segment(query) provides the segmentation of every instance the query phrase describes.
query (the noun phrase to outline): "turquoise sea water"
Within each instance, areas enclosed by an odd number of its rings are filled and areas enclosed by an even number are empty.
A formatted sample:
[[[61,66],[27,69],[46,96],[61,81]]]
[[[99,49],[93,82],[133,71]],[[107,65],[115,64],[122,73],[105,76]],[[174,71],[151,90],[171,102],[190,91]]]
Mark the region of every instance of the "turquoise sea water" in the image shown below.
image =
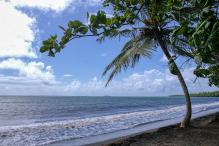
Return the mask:
[[[44,97],[30,96],[20,97],[10,96],[4,97],[3,95],[0,99],[0,145],[16,145],[20,146],[41,145],[69,139],[74,139],[96,135],[100,135],[105,133],[109,133],[125,129],[129,129],[137,126],[143,124],[175,118],[182,118],[185,110],[184,105],[184,97]],[[211,98],[207,97],[197,98],[192,98],[193,109],[193,113],[197,113],[213,109],[219,109],[219,98]]]

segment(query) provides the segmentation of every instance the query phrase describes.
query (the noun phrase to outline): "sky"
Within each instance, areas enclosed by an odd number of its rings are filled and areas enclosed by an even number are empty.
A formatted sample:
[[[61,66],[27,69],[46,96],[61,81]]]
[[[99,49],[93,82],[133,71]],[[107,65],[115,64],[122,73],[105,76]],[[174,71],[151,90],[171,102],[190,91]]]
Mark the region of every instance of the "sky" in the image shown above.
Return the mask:
[[[68,44],[64,50],[54,58],[47,56],[47,54],[40,54],[39,49],[42,41],[46,39],[51,35],[55,34],[62,35],[62,32],[58,26],[66,26],[68,21],[78,19],[86,23],[86,12],[94,13],[102,9],[101,0],[0,0],[0,41],[0,95],[43,95],[86,96],[158,96],[176,94],[182,94],[177,78],[170,74],[167,67],[167,62],[159,48],[155,51],[152,58],[148,59],[142,59],[135,68],[124,71],[115,78],[108,87],[105,87],[106,77],[102,77],[101,74],[106,66],[120,51],[127,40],[123,38],[121,39],[107,40],[101,44],[96,42],[96,38],[86,38],[75,40]],[[196,79],[193,73],[194,66],[191,62],[183,68],[182,71],[190,92],[211,91],[219,89],[215,87],[209,87],[206,79]]]

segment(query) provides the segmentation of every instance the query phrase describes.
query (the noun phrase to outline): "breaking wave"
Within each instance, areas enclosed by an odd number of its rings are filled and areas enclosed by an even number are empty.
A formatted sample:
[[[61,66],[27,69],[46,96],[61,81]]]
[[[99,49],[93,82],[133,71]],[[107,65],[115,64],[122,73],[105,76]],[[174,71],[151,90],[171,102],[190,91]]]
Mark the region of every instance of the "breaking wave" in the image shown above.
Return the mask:
[[[97,117],[88,118],[73,120],[56,121],[52,122],[38,123],[26,125],[0,127],[0,145],[9,146],[13,145],[14,146],[27,146],[42,145],[64,140],[70,139],[74,139],[91,136],[104,134],[113,132],[125,129],[130,129],[136,126],[153,122],[156,122],[174,118],[182,118],[185,110],[184,106],[169,106],[168,108],[156,110],[136,112],[121,114],[110,115]],[[216,109],[219,108],[219,102],[213,102],[215,103],[203,104],[199,104],[193,105],[193,113],[197,113],[205,111],[212,109]]]

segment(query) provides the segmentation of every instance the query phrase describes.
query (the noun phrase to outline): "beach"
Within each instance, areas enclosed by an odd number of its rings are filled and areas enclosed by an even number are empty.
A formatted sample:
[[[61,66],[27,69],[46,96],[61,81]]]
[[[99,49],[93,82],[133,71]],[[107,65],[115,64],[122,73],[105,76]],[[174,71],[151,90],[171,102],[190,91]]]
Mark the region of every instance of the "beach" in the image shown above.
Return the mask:
[[[200,146],[198,145],[207,146],[218,146],[219,142],[219,111],[215,110],[208,111],[193,115],[190,127],[185,129],[179,128],[180,123],[180,119],[175,119],[152,123],[138,126],[134,128],[106,134],[84,138],[68,140],[50,144],[46,146],[165,146]]]
[[[191,127],[189,128],[183,129],[179,128],[179,125],[177,125],[161,128],[156,131],[152,132],[147,132],[136,136],[107,143],[97,144],[93,144],[93,146],[95,145],[110,146],[165,146],[215,146],[219,146],[219,112],[214,114],[213,114],[196,119],[191,122]]]

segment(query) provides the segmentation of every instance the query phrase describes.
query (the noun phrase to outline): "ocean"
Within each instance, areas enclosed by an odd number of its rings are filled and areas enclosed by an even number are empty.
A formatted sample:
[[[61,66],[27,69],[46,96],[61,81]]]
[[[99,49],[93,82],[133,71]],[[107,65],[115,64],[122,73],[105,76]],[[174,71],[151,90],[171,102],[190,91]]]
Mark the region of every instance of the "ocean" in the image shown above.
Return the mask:
[[[73,139],[77,139],[114,132],[127,129],[131,129],[140,125],[172,119],[182,119],[185,109],[185,104],[184,97],[106,97],[64,97],[20,96],[0,96],[0,146],[28,146],[43,145],[66,140]],[[193,114],[195,114],[214,109],[219,111],[219,98],[205,97],[200,98],[194,97],[192,98]]]

